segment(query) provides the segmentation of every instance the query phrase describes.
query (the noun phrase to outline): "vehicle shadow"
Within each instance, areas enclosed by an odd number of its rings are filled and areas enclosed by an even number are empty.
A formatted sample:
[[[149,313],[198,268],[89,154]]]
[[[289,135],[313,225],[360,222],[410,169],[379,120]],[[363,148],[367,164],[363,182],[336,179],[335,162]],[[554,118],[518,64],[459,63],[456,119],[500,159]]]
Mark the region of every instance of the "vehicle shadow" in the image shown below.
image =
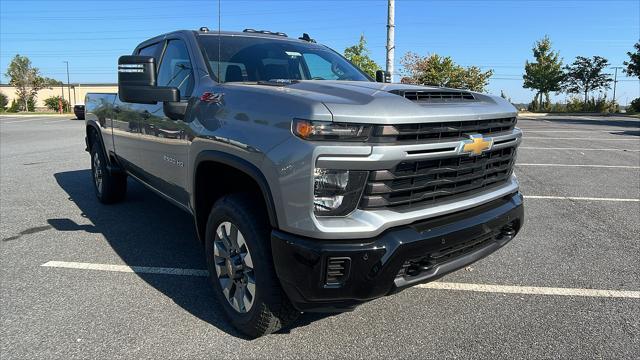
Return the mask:
[[[69,196],[69,200],[75,202],[82,214],[94,225],[80,225],[70,219],[51,218],[46,221],[57,231],[83,231],[102,234],[108,243],[128,266],[166,267],[196,269],[206,269],[203,247],[196,237],[195,230],[191,216],[153,193],[140,184],[130,179],[128,183],[127,197],[124,202],[112,205],[103,205],[96,199],[91,182],[91,174],[89,169],[56,173],[54,177],[59,185]],[[136,273],[143,280],[168,297],[185,310],[202,320],[235,337],[246,338],[232,327],[215,297],[207,277],[182,276]],[[293,327],[302,327],[322,318],[324,314],[303,314],[302,318]]]

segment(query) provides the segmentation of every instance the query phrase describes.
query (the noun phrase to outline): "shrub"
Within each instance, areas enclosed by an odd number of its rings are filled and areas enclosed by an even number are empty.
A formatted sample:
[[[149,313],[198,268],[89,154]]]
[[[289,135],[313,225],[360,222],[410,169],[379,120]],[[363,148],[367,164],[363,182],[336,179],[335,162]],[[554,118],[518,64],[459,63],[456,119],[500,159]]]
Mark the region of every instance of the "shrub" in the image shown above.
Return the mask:
[[[0,93],[0,110],[4,111],[6,108],[8,104],[8,98],[4,93]]]
[[[11,105],[7,110],[7,112],[17,113],[20,109],[20,108],[18,104],[14,98],[11,103]]]
[[[53,96],[44,100],[44,103],[47,108],[54,111],[58,111],[59,109],[59,101],[62,101],[63,110],[69,109],[69,103],[66,99],[62,99],[61,96]]]
[[[637,99],[632,100],[628,108],[628,111],[631,111],[635,113],[640,113],[640,98],[635,98]]]
[[[576,97],[571,97],[568,101],[566,107],[566,111],[569,112],[580,112],[584,110],[584,104],[582,100],[580,98]]]
[[[36,101],[35,97],[29,97],[29,98],[27,101],[27,111],[32,112],[36,111],[35,110],[35,107]]]

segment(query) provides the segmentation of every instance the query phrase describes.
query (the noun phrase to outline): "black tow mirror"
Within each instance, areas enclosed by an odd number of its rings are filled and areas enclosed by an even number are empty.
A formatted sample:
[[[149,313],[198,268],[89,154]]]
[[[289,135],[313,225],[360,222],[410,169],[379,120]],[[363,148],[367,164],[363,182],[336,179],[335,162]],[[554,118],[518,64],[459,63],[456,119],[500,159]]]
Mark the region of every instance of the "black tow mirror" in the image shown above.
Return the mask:
[[[158,102],[175,102],[180,100],[180,93],[178,89],[174,87],[159,87],[156,83],[156,73],[155,58],[147,56],[121,56],[118,61],[118,91],[119,99],[124,102],[134,103],[155,104]]]
[[[377,70],[376,73],[376,82],[385,83],[390,83],[391,81],[389,73],[383,70]]]

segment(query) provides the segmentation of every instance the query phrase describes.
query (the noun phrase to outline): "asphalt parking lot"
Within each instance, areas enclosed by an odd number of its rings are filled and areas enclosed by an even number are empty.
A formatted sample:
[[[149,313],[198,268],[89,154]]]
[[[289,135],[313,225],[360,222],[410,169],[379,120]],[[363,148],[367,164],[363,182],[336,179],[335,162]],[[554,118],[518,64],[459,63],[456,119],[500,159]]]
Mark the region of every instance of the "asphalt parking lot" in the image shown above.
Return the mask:
[[[521,118],[519,125],[525,132],[516,170],[526,202],[526,224],[520,235],[502,250],[431,285],[409,289],[394,296],[373,301],[350,313],[328,316],[305,314],[291,330],[250,341],[241,337],[227,323],[201,273],[153,274],[155,268],[205,269],[204,257],[188,215],[132,181],[126,202],[112,206],[99,205],[91,188],[88,153],[84,152],[83,122],[57,117],[0,117],[0,262],[1,358],[347,358],[392,357],[415,358],[640,358],[640,134],[640,120],[623,117],[582,117]],[[121,272],[134,266],[139,272]]]

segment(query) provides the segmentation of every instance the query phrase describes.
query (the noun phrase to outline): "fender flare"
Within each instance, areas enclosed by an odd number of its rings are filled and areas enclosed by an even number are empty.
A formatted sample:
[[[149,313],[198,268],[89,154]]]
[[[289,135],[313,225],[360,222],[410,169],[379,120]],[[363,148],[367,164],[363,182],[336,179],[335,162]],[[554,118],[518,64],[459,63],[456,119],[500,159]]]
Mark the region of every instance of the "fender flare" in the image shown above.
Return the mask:
[[[260,188],[266,205],[270,225],[274,228],[278,228],[277,216],[272,194],[266,178],[261,171],[254,165],[248,161],[237,156],[224,152],[213,150],[204,150],[197,155],[194,164],[194,175],[192,181],[193,197],[192,201],[193,203],[192,208],[197,218],[195,201],[197,195],[195,191],[197,178],[197,170],[200,164],[207,161],[216,162],[232,167],[246,174],[256,182]]]
[[[106,156],[107,166],[109,173],[121,173],[124,171],[120,164],[114,162],[111,156],[107,153],[102,134],[100,127],[93,121],[86,121],[86,129],[87,133],[85,138],[86,146],[86,151],[89,152],[91,151],[89,144],[88,132],[90,128],[97,132],[97,138]]]

